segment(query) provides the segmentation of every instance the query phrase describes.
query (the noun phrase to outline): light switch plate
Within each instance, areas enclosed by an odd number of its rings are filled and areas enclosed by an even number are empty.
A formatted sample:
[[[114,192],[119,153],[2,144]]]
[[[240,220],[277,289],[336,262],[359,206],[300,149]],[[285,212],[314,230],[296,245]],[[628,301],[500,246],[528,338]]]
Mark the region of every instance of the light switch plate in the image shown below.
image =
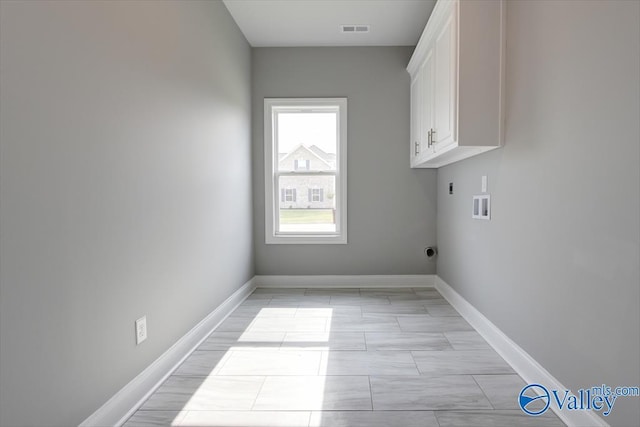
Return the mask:
[[[487,191],[487,185],[488,179],[487,181],[487,176],[485,175],[486,176],[482,176],[481,185],[481,191],[484,193],[488,192]]]

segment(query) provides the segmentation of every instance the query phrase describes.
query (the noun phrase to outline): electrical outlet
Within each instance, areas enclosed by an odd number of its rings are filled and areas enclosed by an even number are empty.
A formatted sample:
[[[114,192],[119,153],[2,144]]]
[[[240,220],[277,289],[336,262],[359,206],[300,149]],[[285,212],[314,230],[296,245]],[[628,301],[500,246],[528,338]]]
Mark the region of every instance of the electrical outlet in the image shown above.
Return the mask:
[[[147,329],[146,316],[143,316],[135,321],[136,341],[136,345],[138,345],[147,339]]]

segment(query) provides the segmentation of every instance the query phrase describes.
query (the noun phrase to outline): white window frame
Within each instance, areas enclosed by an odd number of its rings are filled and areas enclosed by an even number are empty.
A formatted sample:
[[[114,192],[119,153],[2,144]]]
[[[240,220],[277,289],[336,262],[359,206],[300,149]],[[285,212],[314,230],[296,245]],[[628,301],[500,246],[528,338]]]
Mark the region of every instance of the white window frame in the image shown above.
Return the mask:
[[[347,98],[264,98],[264,136],[265,158],[265,240],[266,244],[347,244]],[[274,113],[279,111],[288,112],[320,111],[324,109],[333,109],[338,108],[337,121],[337,159],[335,171],[316,172],[308,171],[278,172],[278,153],[273,150],[275,136],[277,131]],[[278,181],[280,176],[296,174],[325,175],[335,176],[336,228],[336,232],[276,232],[279,219],[279,210],[280,198],[278,190]]]

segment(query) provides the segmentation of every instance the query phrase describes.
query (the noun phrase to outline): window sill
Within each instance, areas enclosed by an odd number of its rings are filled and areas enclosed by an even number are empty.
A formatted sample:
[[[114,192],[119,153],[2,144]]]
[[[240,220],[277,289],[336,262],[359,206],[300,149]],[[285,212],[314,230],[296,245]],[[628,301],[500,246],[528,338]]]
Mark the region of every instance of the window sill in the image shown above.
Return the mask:
[[[344,235],[271,235],[267,235],[265,241],[266,244],[305,244],[303,245],[312,244],[347,244],[347,236],[343,234]]]

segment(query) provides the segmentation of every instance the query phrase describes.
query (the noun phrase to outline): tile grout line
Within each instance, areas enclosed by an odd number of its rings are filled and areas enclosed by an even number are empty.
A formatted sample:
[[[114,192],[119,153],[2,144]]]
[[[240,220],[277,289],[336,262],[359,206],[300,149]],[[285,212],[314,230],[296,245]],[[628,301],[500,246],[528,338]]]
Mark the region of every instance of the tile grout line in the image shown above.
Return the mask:
[[[263,388],[267,378],[269,377],[265,375],[262,382],[260,387],[254,399],[250,409],[248,410],[253,412],[259,396],[262,391]]]
[[[457,350],[454,346],[452,342],[449,339],[446,334],[446,332],[441,332],[445,339],[449,344],[453,351]]]
[[[376,411],[375,410],[373,403],[373,395],[371,383],[371,375],[369,375],[367,376],[368,380],[369,390],[370,395],[371,409],[372,411]]]
[[[422,373],[419,368],[413,354],[413,350],[409,350],[409,354],[411,357],[412,361],[413,361],[415,366],[418,373],[418,376],[422,376]]]
[[[322,350],[320,352],[320,360],[319,362],[317,371],[316,376],[320,376],[320,371],[322,367],[323,361],[323,357],[326,351]],[[327,355],[327,363],[328,361],[328,353]],[[328,363],[327,364],[328,366]]]
[[[473,380],[481,391],[489,403],[493,410],[496,410],[495,406],[493,404],[486,394],[484,390],[477,381],[474,375],[476,374],[471,374],[471,376]]]
[[[439,410],[435,410],[433,411],[434,415],[434,419],[435,418],[437,423],[439,427],[443,427],[442,426],[438,417],[438,413],[443,411]]]

